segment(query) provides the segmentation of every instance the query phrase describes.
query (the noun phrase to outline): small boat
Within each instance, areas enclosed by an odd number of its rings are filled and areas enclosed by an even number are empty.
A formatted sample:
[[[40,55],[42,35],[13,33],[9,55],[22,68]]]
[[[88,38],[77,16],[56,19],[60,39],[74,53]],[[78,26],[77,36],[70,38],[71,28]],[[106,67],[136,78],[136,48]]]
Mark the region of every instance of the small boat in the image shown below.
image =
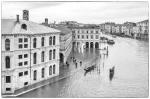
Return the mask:
[[[115,44],[114,40],[108,40],[107,43],[113,45],[111,44]]]
[[[114,67],[110,69],[109,70],[109,77],[111,81],[114,75],[114,71],[115,67]]]
[[[86,72],[93,70],[95,70],[93,69],[97,66],[93,65],[84,69]]]

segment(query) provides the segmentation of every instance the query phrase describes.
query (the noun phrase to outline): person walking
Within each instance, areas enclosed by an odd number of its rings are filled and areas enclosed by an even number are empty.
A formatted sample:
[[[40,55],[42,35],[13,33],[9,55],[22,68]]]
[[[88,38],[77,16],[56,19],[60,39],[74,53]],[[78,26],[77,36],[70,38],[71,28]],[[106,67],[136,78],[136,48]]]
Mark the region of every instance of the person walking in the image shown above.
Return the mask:
[[[82,61],[80,61],[80,66],[82,66]]]

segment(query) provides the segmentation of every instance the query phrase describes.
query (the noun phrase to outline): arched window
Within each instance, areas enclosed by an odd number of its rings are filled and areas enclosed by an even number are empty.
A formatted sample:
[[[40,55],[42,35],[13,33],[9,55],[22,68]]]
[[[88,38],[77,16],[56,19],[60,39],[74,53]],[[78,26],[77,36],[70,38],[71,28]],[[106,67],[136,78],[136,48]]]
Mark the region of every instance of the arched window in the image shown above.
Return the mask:
[[[37,56],[37,54],[35,52],[33,55],[33,64],[36,64]]]
[[[50,50],[49,53],[49,60],[53,59],[52,58],[52,50]]]
[[[53,53],[53,59],[55,59],[55,55],[56,51],[54,48]]]
[[[55,45],[55,36],[53,36],[53,45]]]
[[[41,46],[44,46],[44,37],[42,37],[41,40]]]
[[[10,50],[10,41],[11,40],[7,39],[5,41],[5,50],[8,51]]]
[[[26,24],[22,24],[21,27],[23,29],[27,30],[27,25]]]
[[[42,78],[44,78],[44,74],[45,70],[46,69],[42,68],[42,76],[41,74]]]
[[[52,66],[50,66],[49,69],[49,75],[52,75]]]
[[[36,38],[34,38],[33,41],[33,48],[36,48]]]
[[[5,60],[6,68],[10,68],[10,57],[8,56],[6,56]]]
[[[56,68],[54,64],[53,66],[53,74],[55,74],[55,68]]]
[[[50,35],[49,40],[49,45],[52,45],[52,37]]]
[[[45,57],[44,53],[45,55],[44,51],[42,51],[41,56],[41,62],[44,62],[44,55]]]
[[[34,70],[33,80],[36,80],[37,78],[37,72],[38,71]]]

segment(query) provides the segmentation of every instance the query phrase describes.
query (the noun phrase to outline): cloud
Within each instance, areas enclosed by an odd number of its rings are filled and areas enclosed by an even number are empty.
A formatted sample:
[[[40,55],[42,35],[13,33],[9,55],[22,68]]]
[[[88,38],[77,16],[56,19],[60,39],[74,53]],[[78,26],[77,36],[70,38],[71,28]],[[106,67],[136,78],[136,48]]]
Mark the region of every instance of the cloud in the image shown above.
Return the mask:
[[[52,22],[55,20],[56,21],[73,20],[78,21],[84,23],[99,23],[107,21],[114,21],[118,23],[120,23],[126,20],[127,21],[140,21],[146,19],[144,18],[148,18],[148,2],[25,2],[11,3],[11,2],[8,4],[2,4],[6,7],[2,7],[2,17],[8,17],[13,15],[14,17],[18,12],[21,16],[23,8],[24,9],[29,9],[30,13],[30,20],[37,22],[43,22],[45,17],[49,18],[49,21]],[[10,11],[10,13],[7,12]]]

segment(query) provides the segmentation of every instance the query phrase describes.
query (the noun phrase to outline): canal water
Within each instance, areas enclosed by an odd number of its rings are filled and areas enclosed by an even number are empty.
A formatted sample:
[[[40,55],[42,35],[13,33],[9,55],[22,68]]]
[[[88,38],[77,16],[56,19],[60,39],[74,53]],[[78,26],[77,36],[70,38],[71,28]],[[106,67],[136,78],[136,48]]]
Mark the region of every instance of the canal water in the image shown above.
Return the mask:
[[[104,51],[100,50],[90,49],[85,49],[82,51],[76,49],[73,54],[77,59],[82,60],[85,65],[85,67],[95,64],[96,68],[92,71],[87,73],[85,73],[84,69],[79,69],[78,71],[68,78],[58,81],[60,82],[53,83],[32,91],[27,93],[20,96],[18,97],[47,97],[45,98],[52,97],[64,97],[62,98],[68,97],[72,98],[77,97],[75,98],[82,97],[148,97],[149,90],[148,87],[148,60],[149,46],[148,41],[141,41],[133,39],[127,38],[118,38],[120,37],[114,38],[115,41],[115,45],[105,45],[108,46],[108,55],[104,55]],[[113,67],[114,66],[115,68],[113,77],[110,78],[109,73],[109,69]]]

